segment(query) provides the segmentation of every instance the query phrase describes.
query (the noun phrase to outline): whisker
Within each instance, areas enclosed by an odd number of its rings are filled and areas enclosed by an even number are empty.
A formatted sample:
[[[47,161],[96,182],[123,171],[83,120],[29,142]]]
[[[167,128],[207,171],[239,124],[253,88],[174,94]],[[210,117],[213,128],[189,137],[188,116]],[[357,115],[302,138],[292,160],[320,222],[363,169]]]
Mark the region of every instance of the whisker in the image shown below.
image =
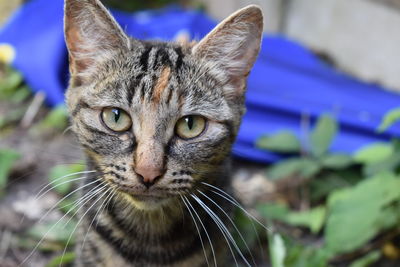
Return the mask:
[[[43,236],[36,245],[26,258],[21,262],[20,266],[24,266],[22,265],[35,253],[38,248],[42,243],[47,236],[54,228],[56,226],[74,209],[72,208],[66,213],[52,226],[50,228]],[[93,195],[88,199],[84,202],[87,203],[92,198],[96,195],[91,194]],[[76,215],[76,213],[84,206],[82,205],[74,214],[71,218]],[[67,223],[71,220],[70,218]]]
[[[46,212],[41,218],[38,222],[39,223],[41,223],[44,218],[59,205],[63,201],[78,191],[96,182],[99,182],[96,180],[92,182],[82,186],[76,189],[69,193],[61,199]],[[77,201],[79,200],[79,199],[74,202],[74,203],[70,204],[64,205],[61,209],[69,206],[72,205]]]
[[[61,263],[62,263],[68,246],[70,242],[73,235],[81,222],[88,213],[96,204],[98,202],[109,192],[114,188],[108,188],[95,202],[91,205],[81,217],[74,228],[69,237],[66,244],[64,249],[63,254],[60,261],[59,267],[61,267]],[[84,206],[83,204],[81,208]],[[104,190],[104,187],[103,188]]]
[[[43,187],[35,196],[35,198],[39,198],[39,199],[45,194],[51,190],[55,188],[56,187],[53,187],[48,190],[42,194],[41,193],[47,188],[56,182],[60,180],[68,177],[82,174],[86,174],[96,172],[94,171],[80,171],[82,172],[77,172],[69,174],[63,176],[58,178],[51,182],[46,184],[47,185],[42,185]],[[70,180],[66,182],[73,181],[74,180]]]
[[[190,215],[192,218],[198,233],[200,239],[204,254],[207,264],[207,266],[210,266],[207,255],[203,240],[198,226],[196,221],[189,207],[185,202],[181,194],[180,196],[183,202],[190,214]],[[204,226],[203,229],[205,230]],[[211,245],[211,240],[210,243]],[[215,258],[214,259],[215,261]],[[216,262],[215,263],[216,265]]]
[[[110,190],[108,194],[105,198],[103,202],[101,203],[100,207],[93,218],[87,230],[81,246],[81,250],[83,250],[84,245],[86,241],[86,239],[90,230],[90,229],[92,226],[97,217],[104,211],[105,203],[113,196],[113,188],[111,188],[112,190]]]
[[[230,217],[223,209],[220,205],[219,205],[213,200],[205,194],[199,190],[196,191],[198,192],[205,197],[214,204],[217,208],[221,210],[225,216],[226,216],[233,226],[239,235],[244,244],[252,259],[252,263],[253,262],[255,266],[256,264],[254,258],[248,245],[243,236],[239,230],[235,223]]]
[[[221,189],[217,187],[207,183],[203,182],[200,182],[205,185],[213,188],[224,194],[225,195],[223,195],[219,193],[214,190],[209,190],[212,192],[215,194],[216,194],[230,202],[244,212],[247,216],[255,221],[266,230],[269,232],[272,232],[272,230],[270,229],[262,223],[255,217],[246,210],[237,200],[227,193]]]
[[[209,209],[199,198],[192,194],[191,193],[191,197],[203,208],[216,224],[223,236],[234,259],[236,266],[239,266],[236,258],[233,251],[230,243],[227,236],[227,232],[229,232],[226,228],[226,226],[220,221],[218,216]]]

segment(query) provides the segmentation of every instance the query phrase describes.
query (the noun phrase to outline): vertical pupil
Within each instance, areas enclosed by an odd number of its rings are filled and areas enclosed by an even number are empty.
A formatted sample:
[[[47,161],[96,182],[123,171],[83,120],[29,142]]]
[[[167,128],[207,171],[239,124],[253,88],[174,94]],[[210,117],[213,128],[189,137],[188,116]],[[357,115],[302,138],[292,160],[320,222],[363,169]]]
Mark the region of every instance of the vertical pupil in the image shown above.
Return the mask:
[[[188,126],[189,130],[192,130],[194,123],[193,117],[191,116],[190,116],[186,118],[186,122]]]
[[[112,111],[114,114],[114,121],[117,123],[121,115],[121,113],[119,109],[113,109]]]

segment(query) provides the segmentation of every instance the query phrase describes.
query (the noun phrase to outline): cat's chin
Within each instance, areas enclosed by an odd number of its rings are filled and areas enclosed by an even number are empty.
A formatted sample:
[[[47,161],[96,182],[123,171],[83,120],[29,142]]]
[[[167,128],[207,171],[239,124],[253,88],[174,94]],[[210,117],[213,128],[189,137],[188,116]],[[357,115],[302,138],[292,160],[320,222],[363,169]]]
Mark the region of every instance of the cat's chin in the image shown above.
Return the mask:
[[[139,210],[148,211],[153,211],[158,210],[163,208],[161,207],[168,205],[172,199],[173,198],[167,197],[163,197],[148,195],[135,195],[123,192],[121,192],[121,194],[125,201],[126,201],[134,207]]]

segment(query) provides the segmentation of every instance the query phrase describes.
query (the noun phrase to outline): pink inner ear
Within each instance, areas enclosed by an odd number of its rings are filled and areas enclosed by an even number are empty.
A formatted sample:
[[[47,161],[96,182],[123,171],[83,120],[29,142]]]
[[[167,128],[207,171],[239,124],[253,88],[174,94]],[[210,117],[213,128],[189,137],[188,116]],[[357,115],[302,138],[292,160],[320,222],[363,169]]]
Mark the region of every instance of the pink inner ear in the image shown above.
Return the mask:
[[[211,61],[217,64],[218,69],[224,72],[227,77],[227,82],[238,92],[242,93],[246,83],[246,79],[256,59],[260,49],[263,25],[263,19],[261,11],[257,6],[250,6],[235,13],[223,21],[198,44],[193,49],[193,53],[201,58]]]
[[[112,58],[115,53],[127,49],[130,45],[130,39],[126,36],[121,28],[102,4],[99,0],[81,1],[83,0],[66,0],[65,13],[65,35],[67,46],[69,51],[70,67],[70,71],[72,75],[72,81],[74,85],[82,84],[91,78],[99,64],[98,63]]]

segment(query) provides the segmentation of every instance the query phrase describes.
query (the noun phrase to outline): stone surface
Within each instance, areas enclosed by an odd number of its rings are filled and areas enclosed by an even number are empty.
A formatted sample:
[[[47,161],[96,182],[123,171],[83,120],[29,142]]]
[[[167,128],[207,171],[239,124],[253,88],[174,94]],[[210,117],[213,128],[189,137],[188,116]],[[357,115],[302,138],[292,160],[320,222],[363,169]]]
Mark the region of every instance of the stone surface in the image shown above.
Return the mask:
[[[309,47],[330,56],[340,68],[353,75],[366,81],[379,83],[391,89],[400,91],[400,10],[395,7],[400,5],[396,1],[345,0],[296,0],[290,2],[289,6],[285,32],[290,38],[297,40]]]
[[[221,20],[225,18],[237,10],[251,4],[259,5],[265,14],[264,19],[264,28],[265,32],[270,33],[276,33],[280,31],[282,24],[282,14],[286,0],[217,0],[219,1],[211,0],[199,0],[199,2],[203,3],[206,7],[208,13],[217,20]]]
[[[265,18],[265,32],[270,33],[280,33],[318,52],[326,55],[333,60],[338,68],[366,82],[377,83],[393,90],[400,92],[400,42],[400,0],[280,0],[223,0],[219,1],[207,0],[198,0],[207,6],[207,11],[215,18],[221,20],[236,10],[249,4],[259,4],[263,10]]]
[[[9,17],[14,11],[22,2],[22,0],[0,0],[0,26],[1,26],[6,22]]]

